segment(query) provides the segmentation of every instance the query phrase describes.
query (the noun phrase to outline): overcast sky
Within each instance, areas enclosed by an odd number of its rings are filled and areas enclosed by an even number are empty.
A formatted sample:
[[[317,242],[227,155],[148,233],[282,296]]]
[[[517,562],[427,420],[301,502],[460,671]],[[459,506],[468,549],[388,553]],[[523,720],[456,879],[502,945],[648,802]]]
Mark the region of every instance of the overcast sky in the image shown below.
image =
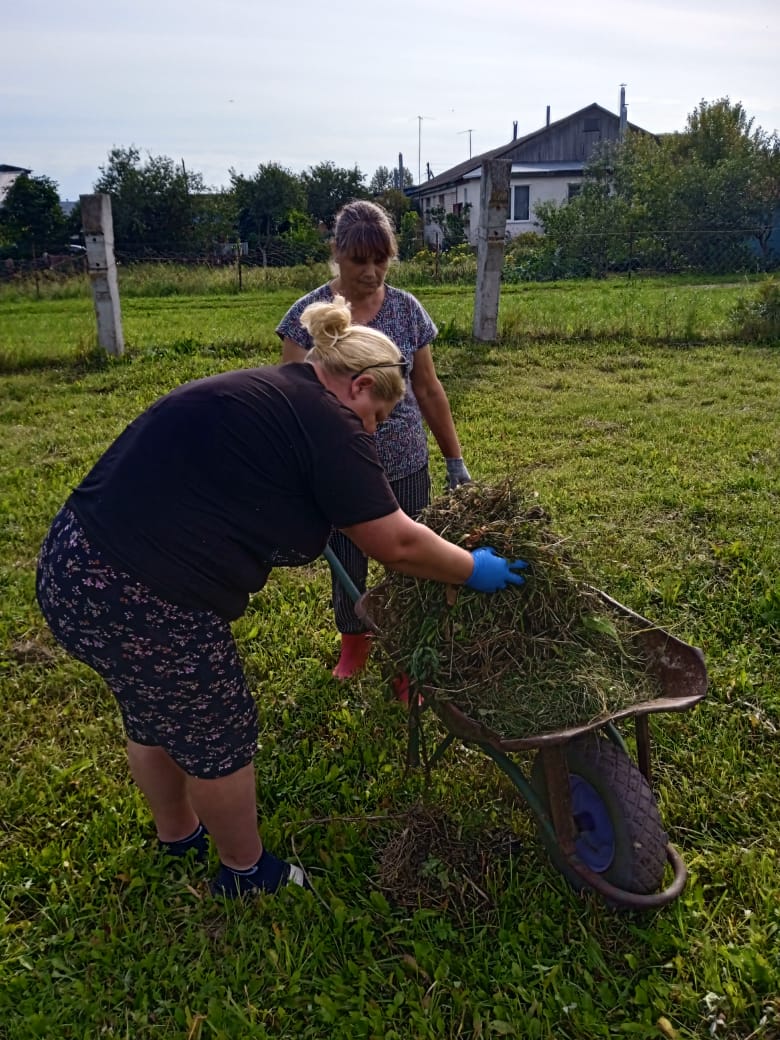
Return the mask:
[[[595,102],[618,114],[621,83],[625,85],[629,121],[655,133],[680,130],[701,99],[740,101],[757,125],[770,132],[780,129],[780,3],[776,0],[473,0],[386,0],[382,4],[344,0],[109,0],[26,0],[5,5],[0,32],[1,86],[0,163],[23,167],[55,180],[64,199],[90,192],[111,148],[137,146],[143,155],[170,156],[216,188],[229,185],[229,169],[251,176],[260,164],[275,161],[297,173],[325,160],[372,175],[378,166],[395,167],[400,153],[415,179],[429,167],[435,176],[464,159],[511,141],[514,120],[520,136],[544,126],[548,105],[554,121]]]

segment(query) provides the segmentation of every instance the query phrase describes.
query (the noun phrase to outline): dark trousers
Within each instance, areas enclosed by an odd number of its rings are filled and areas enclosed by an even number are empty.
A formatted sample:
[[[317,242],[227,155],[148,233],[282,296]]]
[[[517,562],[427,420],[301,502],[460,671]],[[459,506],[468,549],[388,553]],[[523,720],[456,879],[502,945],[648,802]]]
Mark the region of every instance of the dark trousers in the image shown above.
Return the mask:
[[[401,508],[414,520],[430,501],[431,482],[427,465],[414,473],[395,481],[389,482]],[[337,531],[331,537],[329,544],[355,585],[361,593],[365,591],[368,571],[368,560],[349,538]],[[334,574],[332,580],[332,601],[338,630],[342,633],[357,633],[365,631],[365,627],[355,615],[352,599]]]

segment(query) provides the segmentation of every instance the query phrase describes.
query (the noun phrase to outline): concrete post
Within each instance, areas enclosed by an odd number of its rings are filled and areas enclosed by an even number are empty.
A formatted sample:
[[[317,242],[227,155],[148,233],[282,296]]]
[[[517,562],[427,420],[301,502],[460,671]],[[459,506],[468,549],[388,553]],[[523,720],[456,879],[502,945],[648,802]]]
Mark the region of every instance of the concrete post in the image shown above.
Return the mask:
[[[87,264],[92,290],[98,330],[98,342],[110,355],[119,356],[124,350],[119,293],[114,247],[114,238],[110,196],[106,194],[80,195],[81,215],[86,248]]]
[[[477,279],[473,328],[474,339],[490,342],[497,338],[500,279],[503,262],[506,230],[509,208],[509,189],[511,166],[510,160],[494,159],[483,162],[480,190],[480,208],[477,244]]]

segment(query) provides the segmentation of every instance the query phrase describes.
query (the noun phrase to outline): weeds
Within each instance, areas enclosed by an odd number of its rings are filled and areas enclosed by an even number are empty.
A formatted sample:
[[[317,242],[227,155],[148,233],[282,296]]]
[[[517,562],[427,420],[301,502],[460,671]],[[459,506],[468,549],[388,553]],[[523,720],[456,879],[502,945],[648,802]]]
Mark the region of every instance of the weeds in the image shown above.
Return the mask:
[[[756,291],[739,299],[731,314],[731,324],[735,337],[744,342],[765,343],[775,345],[780,344],[780,285],[775,278],[768,278],[759,285]]]

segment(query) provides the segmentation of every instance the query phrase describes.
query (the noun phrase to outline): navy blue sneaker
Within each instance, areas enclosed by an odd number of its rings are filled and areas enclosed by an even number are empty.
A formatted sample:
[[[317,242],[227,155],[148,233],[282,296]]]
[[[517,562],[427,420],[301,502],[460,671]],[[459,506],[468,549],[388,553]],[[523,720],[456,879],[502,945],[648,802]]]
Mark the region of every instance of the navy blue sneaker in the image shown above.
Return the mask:
[[[206,864],[208,860],[209,846],[208,832],[203,824],[199,823],[194,832],[185,838],[170,842],[158,840],[158,847],[164,855],[180,859],[190,855],[197,864]]]
[[[256,865],[246,870],[236,870],[221,863],[219,871],[210,884],[210,890],[213,896],[223,896],[229,898],[252,896],[263,893],[272,894],[289,885],[296,885],[311,890],[311,886],[305,873],[299,866],[280,859],[265,849]]]

